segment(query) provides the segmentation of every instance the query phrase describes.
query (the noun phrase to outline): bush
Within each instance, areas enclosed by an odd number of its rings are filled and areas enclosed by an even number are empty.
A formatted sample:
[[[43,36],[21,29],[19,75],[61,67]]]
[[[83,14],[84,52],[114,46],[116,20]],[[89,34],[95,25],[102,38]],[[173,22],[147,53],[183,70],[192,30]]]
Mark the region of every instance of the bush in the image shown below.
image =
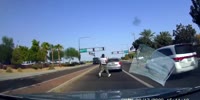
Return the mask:
[[[7,67],[6,70],[6,72],[11,73],[13,72],[11,67]]]
[[[40,64],[36,64],[32,65],[32,68],[36,70],[38,69],[42,69],[42,65]]]
[[[20,68],[17,69],[18,72],[22,72],[22,69]]]
[[[68,64],[64,63],[66,64],[61,64],[61,66],[68,66]]]
[[[54,68],[55,70],[54,65],[50,65],[49,70],[54,70]]]

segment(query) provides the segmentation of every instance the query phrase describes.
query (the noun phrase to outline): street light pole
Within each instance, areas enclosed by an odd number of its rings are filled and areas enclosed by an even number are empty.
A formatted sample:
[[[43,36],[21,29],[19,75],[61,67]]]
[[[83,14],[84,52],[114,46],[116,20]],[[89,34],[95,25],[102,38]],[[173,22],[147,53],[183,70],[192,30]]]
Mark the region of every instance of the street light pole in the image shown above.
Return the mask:
[[[86,38],[90,38],[88,37],[79,37],[78,42],[78,47],[79,51],[78,49],[80,55],[79,56],[79,63],[81,59],[80,46],[80,40]]]
[[[132,34],[134,37],[134,43],[135,41],[135,33],[132,33]]]

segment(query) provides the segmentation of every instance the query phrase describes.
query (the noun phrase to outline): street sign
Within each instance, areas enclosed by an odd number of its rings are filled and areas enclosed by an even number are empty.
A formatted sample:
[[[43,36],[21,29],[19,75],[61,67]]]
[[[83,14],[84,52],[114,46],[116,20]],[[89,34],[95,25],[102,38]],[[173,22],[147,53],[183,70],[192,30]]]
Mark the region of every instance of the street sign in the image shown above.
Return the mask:
[[[124,50],[124,53],[129,53],[129,50]]]
[[[87,49],[80,49],[80,53],[84,53],[87,52]]]
[[[95,53],[93,52],[89,52],[89,55],[95,56]]]
[[[110,52],[113,54],[124,54],[124,51],[112,51],[114,52]]]
[[[94,52],[99,51],[104,51],[105,49],[105,47],[94,47],[96,48],[92,48],[93,53]]]

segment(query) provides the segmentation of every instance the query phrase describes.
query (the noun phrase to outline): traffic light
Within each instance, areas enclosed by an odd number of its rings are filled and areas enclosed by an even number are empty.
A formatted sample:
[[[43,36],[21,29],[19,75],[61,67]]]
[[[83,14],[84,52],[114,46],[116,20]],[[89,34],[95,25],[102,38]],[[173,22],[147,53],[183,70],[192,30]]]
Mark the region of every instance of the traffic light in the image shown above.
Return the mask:
[[[103,52],[105,49],[103,46],[102,48]]]
[[[95,48],[93,48],[93,53],[95,50]]]

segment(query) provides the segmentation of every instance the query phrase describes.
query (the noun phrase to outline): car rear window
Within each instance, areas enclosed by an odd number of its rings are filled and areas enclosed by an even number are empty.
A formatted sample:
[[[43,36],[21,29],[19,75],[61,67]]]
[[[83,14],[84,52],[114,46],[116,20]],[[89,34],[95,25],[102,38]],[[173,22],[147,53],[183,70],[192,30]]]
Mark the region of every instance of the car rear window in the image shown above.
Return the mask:
[[[121,60],[117,59],[108,59],[108,62],[119,62]]]
[[[93,58],[93,61],[95,61],[99,60],[99,58]]]
[[[192,46],[193,45],[176,45],[175,48],[176,54],[182,54],[195,52]]]
[[[168,49],[164,49],[158,50],[158,51],[166,56],[170,56],[174,54],[172,53],[171,49],[166,48]]]

